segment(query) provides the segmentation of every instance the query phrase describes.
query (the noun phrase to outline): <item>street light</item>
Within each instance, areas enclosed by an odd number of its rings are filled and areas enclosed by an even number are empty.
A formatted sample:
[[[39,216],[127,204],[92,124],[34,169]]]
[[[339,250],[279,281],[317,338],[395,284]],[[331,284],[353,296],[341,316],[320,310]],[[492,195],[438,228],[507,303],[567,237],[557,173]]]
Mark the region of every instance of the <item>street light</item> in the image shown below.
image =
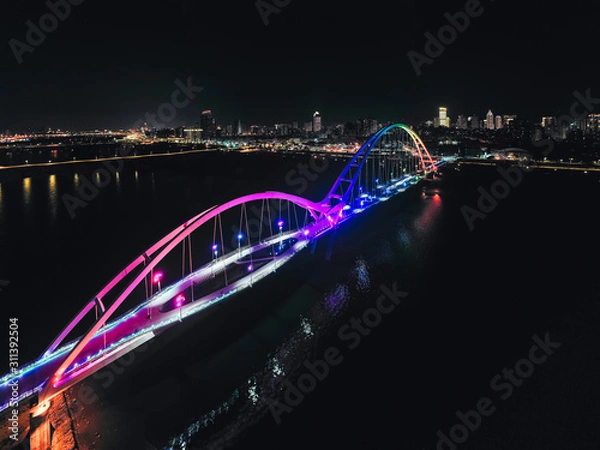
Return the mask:
[[[241,253],[241,240],[243,239],[243,235],[241,232],[237,235],[238,244],[238,248],[240,255]]]
[[[284,225],[284,221],[283,220],[279,220],[277,223],[278,228],[279,226],[280,236],[280,252],[282,248],[282,230]]]
[[[162,272],[158,272],[154,275],[153,282],[158,285],[158,292],[162,291],[161,290],[161,281],[163,277],[163,273]]]
[[[218,256],[218,245],[213,243],[212,250],[214,257],[212,260],[213,264],[211,266],[211,272],[213,277],[215,276],[214,271],[214,264]]]
[[[183,304],[185,301],[185,297],[183,294],[179,294],[176,298],[176,301],[175,305],[179,310],[179,320],[181,323],[182,319],[182,308]]]
[[[153,282],[154,283],[158,285],[158,289],[157,293],[161,291],[161,281],[163,277],[163,273],[162,272],[158,272],[156,273],[155,273],[152,280]],[[151,317],[151,310],[150,303],[148,303],[147,316],[148,319],[152,318]]]

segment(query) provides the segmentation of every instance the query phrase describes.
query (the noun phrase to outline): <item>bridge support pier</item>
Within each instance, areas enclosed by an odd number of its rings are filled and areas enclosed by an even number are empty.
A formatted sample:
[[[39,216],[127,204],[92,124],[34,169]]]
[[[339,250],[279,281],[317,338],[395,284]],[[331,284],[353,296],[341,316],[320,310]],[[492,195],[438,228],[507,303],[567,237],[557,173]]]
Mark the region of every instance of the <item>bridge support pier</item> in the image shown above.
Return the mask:
[[[49,419],[50,401],[48,401],[41,405],[36,406],[32,411],[30,418],[30,429],[29,446],[30,450],[51,450],[53,429]]]

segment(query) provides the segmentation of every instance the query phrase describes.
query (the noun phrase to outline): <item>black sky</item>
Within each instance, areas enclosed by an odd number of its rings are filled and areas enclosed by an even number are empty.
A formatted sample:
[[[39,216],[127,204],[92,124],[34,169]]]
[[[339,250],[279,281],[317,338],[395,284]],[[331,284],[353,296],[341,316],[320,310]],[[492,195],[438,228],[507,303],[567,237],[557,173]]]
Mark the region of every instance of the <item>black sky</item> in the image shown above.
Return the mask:
[[[280,13],[271,15],[265,27],[253,0],[238,1],[158,0],[84,0],[34,52],[25,54],[19,66],[8,44],[11,37],[25,42],[26,20],[36,21],[48,10],[43,1],[23,0],[7,6],[0,18],[3,43],[0,52],[0,129],[22,130],[28,127],[96,128],[129,127],[146,112],[156,112],[159,105],[169,100],[177,79],[185,80],[188,76],[205,89],[190,106],[180,111],[171,125],[192,124],[203,109],[212,109],[219,122],[225,125],[238,118],[247,123],[302,122],[310,119],[313,110],[320,110],[326,123],[368,117],[390,120],[416,121],[432,117],[439,105],[446,105],[452,118],[461,113],[484,115],[490,107],[497,114],[515,114],[537,120],[540,115],[568,113],[574,91],[590,88],[600,96],[598,53],[598,8],[593,0],[572,0],[567,3],[481,0],[484,10],[431,66],[423,66],[423,75],[417,77],[406,55],[409,50],[423,51],[426,30],[435,34],[446,21],[443,13],[463,10],[465,1],[430,2],[413,0],[348,2],[340,1],[292,0]]]

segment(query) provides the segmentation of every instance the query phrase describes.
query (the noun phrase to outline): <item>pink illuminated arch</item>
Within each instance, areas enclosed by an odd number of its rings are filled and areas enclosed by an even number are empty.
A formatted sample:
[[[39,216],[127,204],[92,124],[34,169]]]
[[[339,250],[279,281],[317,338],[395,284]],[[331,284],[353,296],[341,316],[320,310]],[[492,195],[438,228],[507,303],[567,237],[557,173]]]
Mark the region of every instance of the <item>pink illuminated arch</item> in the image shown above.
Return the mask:
[[[266,192],[240,197],[220,206],[215,206],[197,215],[164,237],[137,258],[103,288],[75,317],[46,350],[45,355],[52,353],[73,329],[97,303],[101,305],[102,314],[94,324],[72,349],[39,394],[40,402],[51,396],[56,384],[61,380],[62,376],[101,328],[113,315],[132,292],[161,261],[179,244],[197,229],[222,213],[247,202],[273,199],[289,201],[307,210],[315,220],[327,212],[327,208],[311,201],[294,195],[278,192]],[[102,300],[124,277],[130,273],[143,262],[147,262],[144,268],[129,284],[120,294],[110,307],[105,310]],[[149,257],[158,252],[158,253],[151,261]]]

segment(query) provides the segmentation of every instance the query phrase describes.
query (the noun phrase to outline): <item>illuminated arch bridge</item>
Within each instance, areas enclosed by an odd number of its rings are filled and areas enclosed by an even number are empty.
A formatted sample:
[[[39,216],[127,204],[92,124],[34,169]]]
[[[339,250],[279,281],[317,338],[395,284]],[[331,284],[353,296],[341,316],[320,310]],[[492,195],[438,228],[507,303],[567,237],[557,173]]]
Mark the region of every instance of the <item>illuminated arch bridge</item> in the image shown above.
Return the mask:
[[[16,374],[9,374],[0,379],[0,411],[8,406],[11,394],[11,382],[18,377],[20,400],[37,394],[37,405],[33,410],[34,415],[42,413],[53,397],[187,317],[255,283],[274,272],[307,246],[336,227],[375,205],[405,190],[436,169],[441,162],[434,160],[417,134],[405,125],[397,124],[382,129],[369,138],[349,162],[323,200],[316,202],[293,195],[279,192],[265,192],[243,196],[222,205],[216,205],[200,213],[165,236],[135,259],[91,299],[51,343],[39,359],[25,366]],[[169,278],[166,268],[177,267],[178,276]],[[78,332],[83,333],[80,337],[67,342],[67,337]],[[125,303],[138,305],[123,313]]]

